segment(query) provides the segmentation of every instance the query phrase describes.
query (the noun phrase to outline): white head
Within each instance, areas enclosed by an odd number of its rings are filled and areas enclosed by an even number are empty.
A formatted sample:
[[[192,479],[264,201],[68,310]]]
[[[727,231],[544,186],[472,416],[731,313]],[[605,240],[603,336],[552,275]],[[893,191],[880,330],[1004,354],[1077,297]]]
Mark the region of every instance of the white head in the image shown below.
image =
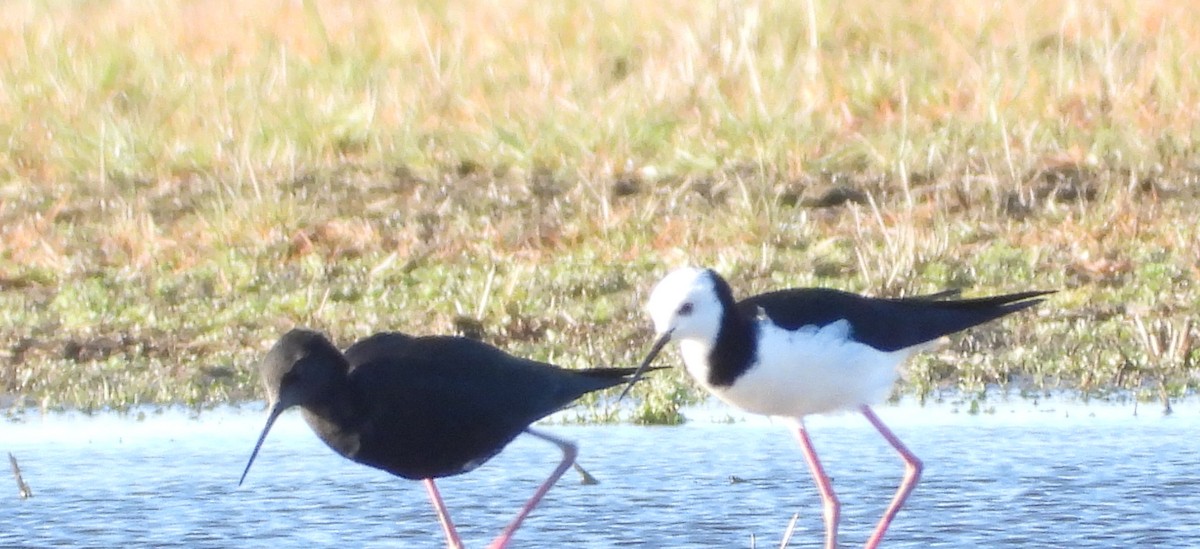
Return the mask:
[[[656,285],[651,294],[646,308],[654,323],[657,335],[662,336],[669,334],[672,340],[699,340],[710,344],[715,342],[719,332],[723,311],[718,292],[718,284],[725,285],[712,270],[685,267],[671,272]]]
[[[672,340],[699,342],[705,346],[714,345],[718,336],[723,314],[720,291],[729,292],[727,284],[712,270],[692,268],[681,268],[670,273],[659,282],[652,291],[646,308],[654,323],[657,337],[651,349],[628,383],[618,400],[626,395],[666,344]]]

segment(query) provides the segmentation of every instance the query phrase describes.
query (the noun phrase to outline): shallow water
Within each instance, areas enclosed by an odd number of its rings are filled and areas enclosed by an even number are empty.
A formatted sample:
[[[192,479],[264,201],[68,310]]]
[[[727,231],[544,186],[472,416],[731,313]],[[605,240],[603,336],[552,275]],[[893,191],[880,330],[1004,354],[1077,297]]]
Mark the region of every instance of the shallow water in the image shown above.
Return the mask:
[[[0,451],[15,454],[35,497],[20,501],[10,476],[0,480],[0,547],[94,546],[285,547],[349,545],[372,547],[437,547],[445,545],[422,485],[343,460],[324,447],[295,412],[279,420],[243,487],[236,483],[264,419],[262,412],[206,413],[198,422],[172,412],[139,422],[122,418],[31,417],[20,423],[0,423]],[[880,407],[879,414],[926,464],[925,476],[886,537],[884,547],[1198,547],[1200,538],[1200,406],[1184,406],[1166,418],[1144,407],[1137,416],[1132,406],[1036,406],[1018,402],[993,414],[965,415],[949,407]],[[801,514],[791,547],[819,547],[823,533],[819,497],[785,422],[756,419],[716,424],[700,413],[685,427],[544,425],[540,428],[580,443],[580,463],[602,482],[587,487],[570,471],[519,532],[513,547],[751,547],[775,547],[794,512]],[[903,469],[898,459],[860,415],[810,418],[809,430],[842,499],[842,545],[860,546],[891,496]],[[557,449],[532,437],[522,437],[499,456],[473,473],[440,481],[441,490],[468,547],[485,546],[558,461]]]

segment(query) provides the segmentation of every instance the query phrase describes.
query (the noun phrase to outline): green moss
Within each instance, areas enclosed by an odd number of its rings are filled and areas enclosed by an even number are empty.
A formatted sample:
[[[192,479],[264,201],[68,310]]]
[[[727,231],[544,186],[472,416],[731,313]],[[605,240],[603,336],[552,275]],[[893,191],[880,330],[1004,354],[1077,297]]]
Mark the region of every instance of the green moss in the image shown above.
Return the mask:
[[[35,39],[0,44],[0,135],[7,136],[0,164],[0,393],[18,395],[17,405],[96,410],[176,402],[198,407],[261,397],[253,367],[276,336],[297,323],[325,330],[343,345],[379,329],[451,334],[462,317],[479,323],[484,339],[514,353],[571,367],[634,365],[651,342],[642,303],[657,278],[681,262],[711,265],[730,277],[740,295],[801,284],[830,286],[882,296],[960,288],[969,296],[1031,288],[1063,290],[1034,311],[954,337],[950,346],[916,358],[897,394],[933,398],[949,389],[975,395],[993,387],[1031,395],[1066,388],[1090,397],[1173,398],[1196,391],[1195,359],[1163,362],[1129,328],[1134,317],[1183,319],[1200,305],[1196,276],[1195,108],[1200,77],[1187,63],[1200,32],[1193,17],[1147,33],[1137,2],[1096,8],[1064,39],[1060,12],[967,7],[933,26],[922,6],[856,1],[821,7],[814,45],[803,4],[781,3],[730,10],[709,6],[663,16],[654,2],[607,6],[545,3],[506,18],[479,17],[462,26],[464,7],[434,2],[414,9],[386,1],[355,17],[324,20],[325,1],[305,2],[302,26],[287,18],[188,20],[183,7],[127,3],[38,3],[8,14]],[[634,390],[634,421],[675,424],[683,407],[701,397],[677,369],[657,374]],[[578,417],[610,422],[623,413],[602,400],[587,399]],[[393,33],[393,19],[423,33]]]

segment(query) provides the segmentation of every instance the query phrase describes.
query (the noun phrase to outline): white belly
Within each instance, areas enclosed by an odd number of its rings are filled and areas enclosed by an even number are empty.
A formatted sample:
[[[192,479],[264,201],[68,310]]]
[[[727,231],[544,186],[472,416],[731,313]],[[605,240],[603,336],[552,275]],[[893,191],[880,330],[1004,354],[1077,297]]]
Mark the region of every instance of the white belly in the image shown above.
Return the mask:
[[[916,349],[904,349],[892,352],[884,352],[849,339],[849,325],[844,320],[822,328],[806,327],[793,331],[783,330],[764,319],[760,325],[760,346],[756,362],[730,386],[714,387],[707,383],[709,345],[696,340],[680,341],[687,370],[709,391],[724,401],[746,411],[767,415],[798,418],[811,414],[856,409],[864,405],[874,404],[886,399],[897,377],[897,367]]]

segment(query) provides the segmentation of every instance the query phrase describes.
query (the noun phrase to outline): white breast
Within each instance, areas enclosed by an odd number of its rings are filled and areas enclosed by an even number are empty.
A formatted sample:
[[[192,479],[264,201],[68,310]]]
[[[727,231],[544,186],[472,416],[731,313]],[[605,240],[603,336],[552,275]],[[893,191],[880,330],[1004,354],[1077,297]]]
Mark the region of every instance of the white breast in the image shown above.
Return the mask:
[[[746,411],[768,415],[798,418],[811,414],[853,409],[882,401],[887,397],[897,377],[897,367],[912,353],[913,349],[884,352],[850,339],[850,324],[843,320],[820,328],[809,326],[792,331],[781,329],[767,319],[760,319],[759,346],[756,362],[729,387],[714,387],[707,384],[709,346],[695,340],[681,341],[681,350],[689,373],[711,392],[723,400]]]

